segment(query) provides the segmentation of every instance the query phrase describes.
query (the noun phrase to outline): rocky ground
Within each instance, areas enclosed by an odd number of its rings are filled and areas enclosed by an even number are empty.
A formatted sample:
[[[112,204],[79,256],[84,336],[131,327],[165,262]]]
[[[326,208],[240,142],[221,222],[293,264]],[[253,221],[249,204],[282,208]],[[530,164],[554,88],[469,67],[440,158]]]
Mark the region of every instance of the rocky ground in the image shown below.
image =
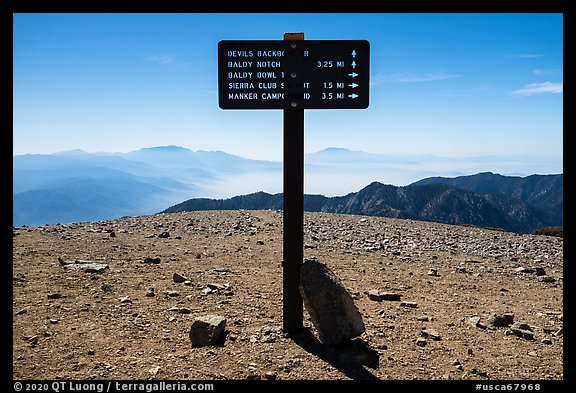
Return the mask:
[[[489,229],[374,217],[312,213],[305,214],[305,258],[314,257],[329,266],[351,293],[364,321],[366,332],[351,342],[333,346],[321,345],[308,313],[304,312],[304,332],[290,336],[282,331],[282,213],[277,211],[208,211],[121,218],[117,220],[13,229],[13,379],[122,380],[196,380],[200,379],[339,380],[355,379],[402,380],[563,380],[563,238],[515,234]],[[211,314],[226,318],[225,334],[216,345],[192,348],[188,333],[195,318]]]

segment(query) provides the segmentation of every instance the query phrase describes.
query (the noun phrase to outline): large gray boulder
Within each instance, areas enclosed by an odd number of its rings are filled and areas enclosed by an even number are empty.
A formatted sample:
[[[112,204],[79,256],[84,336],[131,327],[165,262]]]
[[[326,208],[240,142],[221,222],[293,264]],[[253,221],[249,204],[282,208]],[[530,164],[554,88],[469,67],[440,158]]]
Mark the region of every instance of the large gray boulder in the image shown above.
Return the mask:
[[[190,328],[189,336],[193,347],[201,347],[215,344],[220,338],[224,332],[226,323],[226,319],[223,317],[215,315],[206,315],[195,319]]]
[[[332,270],[316,259],[306,259],[303,264],[301,270],[300,292],[303,298],[304,304],[318,333],[319,339],[322,343],[330,345],[341,343],[361,335],[365,330],[362,317],[349,292]]]

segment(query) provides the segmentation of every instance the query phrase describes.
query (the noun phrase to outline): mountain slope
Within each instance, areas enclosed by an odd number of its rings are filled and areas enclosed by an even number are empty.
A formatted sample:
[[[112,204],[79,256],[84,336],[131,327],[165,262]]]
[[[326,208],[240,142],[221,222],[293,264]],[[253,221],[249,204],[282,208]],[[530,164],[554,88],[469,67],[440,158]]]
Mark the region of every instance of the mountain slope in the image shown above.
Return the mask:
[[[117,176],[113,178],[97,179],[78,178],[61,181],[50,188],[27,191],[13,195],[13,226],[19,226],[23,225],[38,226],[47,223],[64,223],[102,220],[102,217],[117,218],[124,216],[152,214],[156,212],[157,206],[170,203],[170,199],[166,200],[166,195],[169,195],[168,189],[139,181],[129,176]]]
[[[523,201],[541,210],[551,217],[556,225],[563,225],[563,174],[549,175],[533,175],[525,177],[511,176],[505,176],[488,172],[484,172],[473,175],[452,178],[442,177],[430,177],[413,183],[410,185],[443,184],[449,184],[462,189],[473,191],[477,193],[485,194],[489,193],[494,194],[500,193],[511,198]]]
[[[469,224],[477,226],[498,228],[517,233],[529,233],[538,228],[554,225],[553,220],[540,210],[522,201],[510,198],[501,194],[480,194],[445,184],[430,184],[399,187],[374,182],[358,192],[338,197],[326,197],[319,195],[304,195],[304,210],[314,212],[356,214],[439,222],[451,224]],[[166,209],[164,213],[183,211],[248,209],[246,210],[282,209],[283,203],[282,194],[259,193],[218,200],[192,199]]]

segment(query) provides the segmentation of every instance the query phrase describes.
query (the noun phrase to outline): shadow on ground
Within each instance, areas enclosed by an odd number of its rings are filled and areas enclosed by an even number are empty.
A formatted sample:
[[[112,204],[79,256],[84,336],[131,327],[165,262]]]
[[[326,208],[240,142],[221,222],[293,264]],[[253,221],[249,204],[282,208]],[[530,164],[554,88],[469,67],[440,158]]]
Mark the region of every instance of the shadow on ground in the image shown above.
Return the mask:
[[[362,339],[356,339],[337,345],[326,345],[320,342],[312,333],[308,328],[299,333],[290,336],[293,341],[303,349],[325,361],[340,371],[353,380],[377,380],[379,379],[366,368],[377,369],[379,366],[379,356],[377,352],[369,347]]]

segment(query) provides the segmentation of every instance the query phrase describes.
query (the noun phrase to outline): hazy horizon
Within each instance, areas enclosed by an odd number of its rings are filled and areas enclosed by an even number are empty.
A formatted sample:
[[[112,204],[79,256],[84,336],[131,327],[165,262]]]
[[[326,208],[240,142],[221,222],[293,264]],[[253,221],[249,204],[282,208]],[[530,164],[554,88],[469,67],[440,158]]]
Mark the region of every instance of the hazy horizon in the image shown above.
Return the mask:
[[[563,173],[563,162],[556,157],[541,157],[521,155],[515,156],[505,156],[449,157],[429,154],[413,155],[405,153],[396,153],[384,154],[367,152],[332,146],[319,151],[306,153],[305,158],[305,192],[309,194],[321,194],[327,196],[339,196],[358,191],[369,184],[375,181],[396,186],[405,186],[428,177],[452,177],[472,175],[483,172],[490,172],[506,176],[550,175]],[[227,198],[262,191],[270,193],[282,193],[283,183],[282,160],[261,160],[276,164],[274,169],[256,169],[234,174],[228,174],[206,179],[178,174],[173,175],[174,180],[194,183],[201,189],[196,197],[217,198]],[[142,161],[142,158],[133,158],[129,154],[141,151],[162,150],[169,153],[184,150],[191,152],[230,153],[220,150],[216,151],[194,150],[187,147],[175,145],[163,145],[146,147],[126,152],[88,152],[81,149],[75,149],[42,155],[73,157],[81,150],[85,155],[104,156],[118,156],[128,160]],[[177,167],[204,169],[200,163],[182,161],[178,163]],[[216,170],[223,165],[214,158],[213,166]],[[247,160],[257,160],[251,157],[235,156]]]
[[[154,214],[187,200],[195,198],[226,199],[261,191],[271,194],[283,193],[283,162],[252,160],[220,151],[193,150],[176,146],[157,146],[124,153],[66,151],[53,154],[29,154],[13,156],[13,224],[40,225],[50,222],[92,221],[113,217]],[[367,153],[334,147],[305,155],[304,193],[335,197],[357,192],[374,182],[401,187],[431,177],[453,178],[487,172],[504,176],[525,177],[531,175],[559,175],[554,159],[549,160],[509,156],[505,157],[491,156],[458,158],[429,155],[391,155]]]

